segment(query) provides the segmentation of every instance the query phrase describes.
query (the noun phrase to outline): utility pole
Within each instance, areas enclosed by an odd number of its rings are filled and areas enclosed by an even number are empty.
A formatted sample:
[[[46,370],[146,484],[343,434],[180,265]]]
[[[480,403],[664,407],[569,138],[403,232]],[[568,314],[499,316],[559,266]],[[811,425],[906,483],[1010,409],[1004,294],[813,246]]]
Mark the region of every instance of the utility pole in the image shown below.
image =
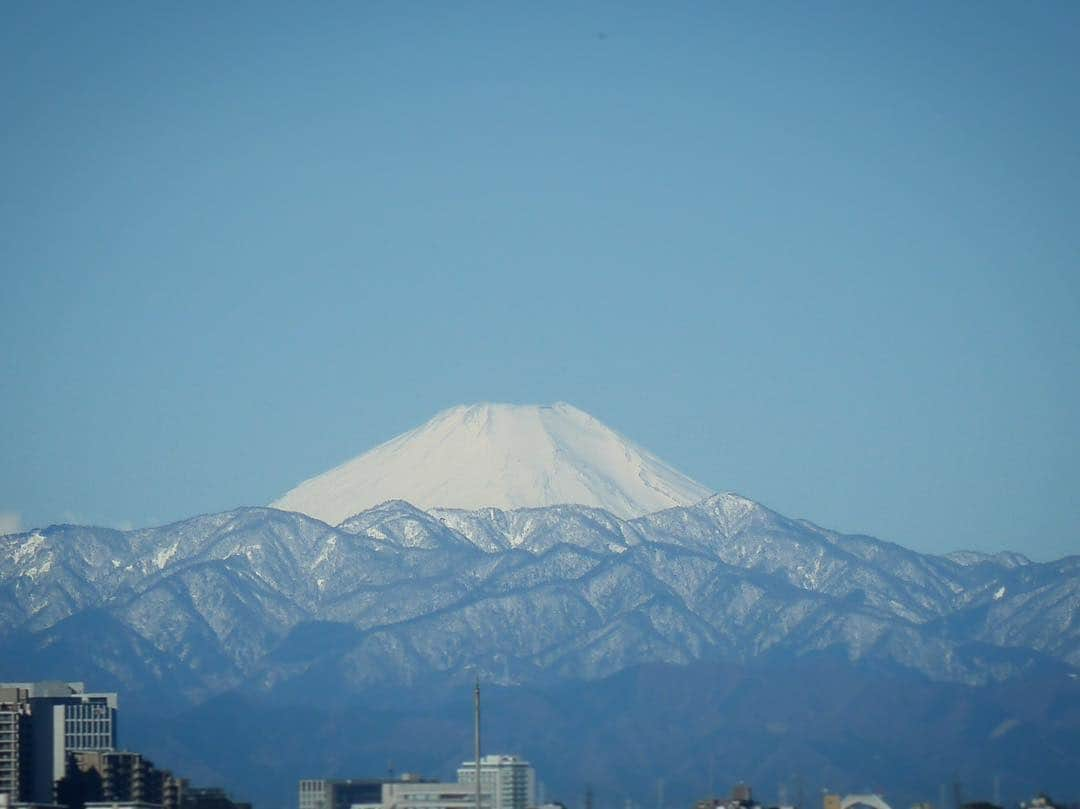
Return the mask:
[[[481,756],[480,693],[479,677],[477,673],[474,692],[475,726],[474,739],[475,771],[475,809],[482,809],[481,802]]]

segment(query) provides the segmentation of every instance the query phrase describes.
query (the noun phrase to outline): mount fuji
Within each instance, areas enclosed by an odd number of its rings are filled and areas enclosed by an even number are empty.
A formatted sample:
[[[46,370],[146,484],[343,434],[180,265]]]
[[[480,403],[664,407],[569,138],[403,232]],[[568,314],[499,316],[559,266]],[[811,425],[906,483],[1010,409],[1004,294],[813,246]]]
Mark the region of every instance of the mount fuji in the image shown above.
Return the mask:
[[[441,412],[425,424],[302,483],[272,503],[272,507],[307,514],[332,525],[388,500],[404,500],[422,509],[438,508],[475,509],[490,507],[509,509],[572,504],[601,508],[621,518],[637,517],[670,507],[691,505],[713,493],[581,410],[562,402],[551,406],[495,404],[463,405]]]

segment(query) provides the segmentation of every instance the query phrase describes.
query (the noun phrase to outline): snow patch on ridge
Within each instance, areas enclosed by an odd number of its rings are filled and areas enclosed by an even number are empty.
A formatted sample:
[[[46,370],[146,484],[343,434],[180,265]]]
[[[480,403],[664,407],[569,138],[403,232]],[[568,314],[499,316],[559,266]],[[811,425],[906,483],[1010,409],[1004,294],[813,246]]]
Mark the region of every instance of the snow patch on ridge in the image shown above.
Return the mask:
[[[16,548],[13,555],[13,560],[15,564],[20,564],[31,557],[45,544],[46,540],[44,536],[38,531],[33,531],[24,543]]]
[[[159,570],[163,569],[172,559],[175,555],[179,547],[179,539],[168,547],[159,549],[154,555],[154,563]]]

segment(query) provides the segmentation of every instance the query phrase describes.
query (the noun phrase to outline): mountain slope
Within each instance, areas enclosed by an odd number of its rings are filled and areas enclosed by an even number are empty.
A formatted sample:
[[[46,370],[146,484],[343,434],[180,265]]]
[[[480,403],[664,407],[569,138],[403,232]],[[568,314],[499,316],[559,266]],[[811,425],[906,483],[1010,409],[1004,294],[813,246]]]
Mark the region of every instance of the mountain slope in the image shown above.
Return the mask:
[[[710,491],[575,407],[561,403],[550,406],[487,404],[457,407],[441,413],[425,424],[331,470],[302,483],[271,504],[276,508],[301,512],[333,524],[388,500],[403,499],[424,510],[435,507],[464,509],[537,507],[568,503],[598,507],[621,517],[638,516],[672,506],[692,504],[708,495]]]

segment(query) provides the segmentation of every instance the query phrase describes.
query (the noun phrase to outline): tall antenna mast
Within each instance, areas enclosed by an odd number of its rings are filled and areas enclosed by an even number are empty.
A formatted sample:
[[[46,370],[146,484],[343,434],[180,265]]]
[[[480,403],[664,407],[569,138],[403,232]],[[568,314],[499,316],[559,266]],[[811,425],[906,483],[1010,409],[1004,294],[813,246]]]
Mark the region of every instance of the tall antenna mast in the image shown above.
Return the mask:
[[[482,809],[481,804],[481,746],[480,723],[480,692],[479,677],[477,673],[474,692],[475,726],[474,734],[475,796],[475,809]]]

